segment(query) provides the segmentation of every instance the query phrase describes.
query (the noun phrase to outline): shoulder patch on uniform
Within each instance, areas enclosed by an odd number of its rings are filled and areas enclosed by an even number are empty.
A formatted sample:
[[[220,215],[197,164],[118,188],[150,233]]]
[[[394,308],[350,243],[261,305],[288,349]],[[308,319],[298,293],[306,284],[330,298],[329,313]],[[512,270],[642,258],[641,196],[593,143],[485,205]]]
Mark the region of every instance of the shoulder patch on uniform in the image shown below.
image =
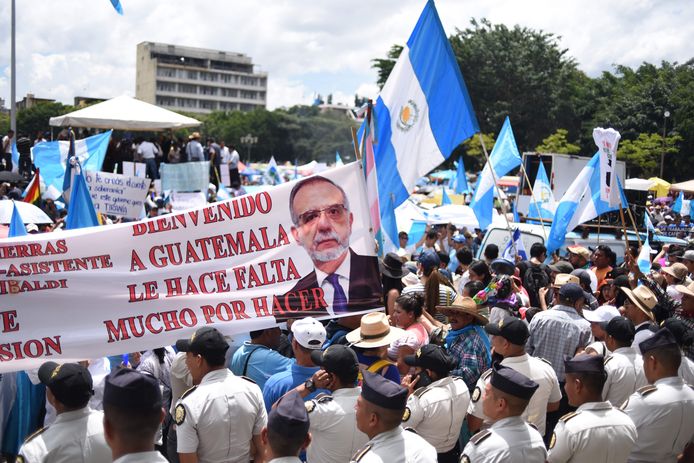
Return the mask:
[[[333,400],[333,399],[332,395],[323,393],[319,393],[314,399],[317,403],[321,403],[320,404],[329,402]]]
[[[369,444],[364,447],[356,452],[353,456],[351,461],[354,462],[358,463],[370,450],[372,448],[372,444]]]
[[[181,396],[179,400],[181,400],[185,398],[194,392],[198,386],[196,385],[186,390]]]
[[[257,384],[254,380],[249,377],[245,376],[241,376],[241,378],[254,384]]]
[[[647,385],[640,388],[635,392],[637,392],[642,396],[644,397],[657,390],[657,386],[653,385]]]
[[[470,460],[468,456],[464,454],[463,454],[461,458],[460,463],[470,463]]]
[[[406,407],[403,414],[402,418],[402,422],[404,422],[408,421],[411,416],[411,411],[409,407]]]
[[[470,440],[474,445],[477,445],[482,442],[492,434],[491,431],[487,430],[483,430],[474,435]]]
[[[44,427],[36,431],[27,437],[24,442],[26,443],[38,436],[44,432],[48,429],[48,425],[47,427]]]
[[[180,425],[184,422],[186,415],[186,411],[185,407],[181,404],[178,404],[175,408],[174,420],[176,424],[176,425]]]
[[[473,391],[473,393],[471,399],[473,403],[477,403],[481,396],[481,388],[478,386],[477,385]]]
[[[25,460],[23,456],[18,454],[15,460],[16,463],[25,463]]]
[[[604,360],[604,365],[607,365],[609,361],[611,361],[613,357],[614,356],[611,355],[607,356]]]
[[[492,374],[493,370],[491,367],[490,369],[489,369],[483,373],[480,377],[483,380],[485,380]]]
[[[552,366],[552,363],[548,360],[544,358],[540,357],[535,357],[547,364],[551,366]]]
[[[560,420],[566,423],[567,422],[571,419],[580,414],[582,412],[576,411],[575,412],[571,412],[561,417]]]
[[[311,400],[307,402],[305,402],[305,407],[307,412],[310,413],[315,410],[316,405],[316,401],[315,400]]]
[[[557,433],[553,432],[550,440],[549,447],[550,450],[553,449],[556,443],[556,434]]]

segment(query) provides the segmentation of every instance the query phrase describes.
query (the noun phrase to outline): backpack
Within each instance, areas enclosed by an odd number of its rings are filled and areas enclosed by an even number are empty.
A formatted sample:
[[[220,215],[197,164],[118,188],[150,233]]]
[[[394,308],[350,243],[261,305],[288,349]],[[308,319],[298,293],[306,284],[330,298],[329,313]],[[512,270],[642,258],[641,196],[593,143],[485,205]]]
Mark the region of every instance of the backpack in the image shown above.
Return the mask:
[[[546,264],[536,265],[530,264],[523,274],[522,285],[527,290],[530,300],[531,307],[539,307],[539,290],[549,285],[550,281]]]

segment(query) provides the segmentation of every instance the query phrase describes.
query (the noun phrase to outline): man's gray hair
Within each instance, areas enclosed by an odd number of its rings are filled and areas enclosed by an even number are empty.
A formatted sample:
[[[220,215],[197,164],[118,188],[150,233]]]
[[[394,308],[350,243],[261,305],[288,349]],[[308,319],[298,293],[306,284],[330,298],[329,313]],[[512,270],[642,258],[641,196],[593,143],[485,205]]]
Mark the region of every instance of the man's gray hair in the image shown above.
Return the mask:
[[[349,202],[346,194],[342,187],[341,187],[331,180],[325,177],[319,176],[313,176],[308,178],[307,178],[300,181],[295,185],[291,191],[289,199],[290,212],[292,221],[295,226],[298,226],[299,217],[296,213],[293,207],[294,200],[300,189],[304,187],[315,183],[322,182],[328,183],[337,188],[341,192],[343,199],[343,205],[349,213],[350,209]]]

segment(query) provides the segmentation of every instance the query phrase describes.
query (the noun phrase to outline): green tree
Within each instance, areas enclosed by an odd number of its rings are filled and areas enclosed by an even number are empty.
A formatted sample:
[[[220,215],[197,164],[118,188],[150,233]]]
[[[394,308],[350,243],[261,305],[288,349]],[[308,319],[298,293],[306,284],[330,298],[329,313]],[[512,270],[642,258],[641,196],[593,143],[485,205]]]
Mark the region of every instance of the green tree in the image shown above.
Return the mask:
[[[64,105],[58,102],[51,103],[41,103],[29,108],[17,112],[17,132],[25,134],[33,138],[39,131],[44,132],[50,130],[49,119],[52,117],[59,116],[73,111],[75,107]]]
[[[465,166],[467,171],[478,171],[482,169],[486,161],[480,136],[476,134],[464,141],[461,146],[464,157]],[[495,144],[495,137],[493,133],[482,134],[482,136],[487,153],[490,154]],[[451,166],[453,160],[457,160],[459,154],[461,154],[457,148],[448,160],[451,161]]]
[[[655,133],[648,134],[642,133],[634,140],[625,140],[620,142],[618,149],[617,158],[626,161],[627,171],[627,177],[643,177],[647,178],[655,176],[659,176],[661,155],[665,152],[665,159],[678,153],[677,145],[681,142],[682,138],[678,135],[670,136],[666,137],[664,144],[662,135]],[[678,180],[685,180],[683,177]]]
[[[372,59],[372,67],[378,70],[378,76],[377,83],[380,89],[383,87],[403,49],[403,46],[399,45],[392,45],[385,58],[380,58]]]
[[[572,154],[577,154],[581,151],[579,146],[568,142],[567,138],[568,132],[566,129],[557,129],[556,132],[542,140],[542,143],[535,148],[535,151],[539,153],[549,153]]]

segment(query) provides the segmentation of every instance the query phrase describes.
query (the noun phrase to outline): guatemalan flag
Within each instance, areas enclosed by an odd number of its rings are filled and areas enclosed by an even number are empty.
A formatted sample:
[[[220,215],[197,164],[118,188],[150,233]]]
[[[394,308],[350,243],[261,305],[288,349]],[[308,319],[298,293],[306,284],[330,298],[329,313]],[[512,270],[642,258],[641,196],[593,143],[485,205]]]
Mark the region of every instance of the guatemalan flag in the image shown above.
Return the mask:
[[[374,156],[378,180],[378,193],[381,221],[386,249],[397,248],[397,228],[393,210],[408,198],[417,180],[446,160],[457,146],[479,130],[470,99],[463,78],[433,2],[428,0],[413,32],[396,63],[375,104]]]
[[[529,205],[529,211],[528,216],[532,218],[553,219],[557,205],[551,189],[546,171],[542,162],[540,162],[535,182],[533,186],[533,196]]]
[[[485,164],[484,168],[478,179],[477,185],[472,199],[471,206],[478,220],[480,229],[484,230],[491,224],[493,216],[493,200],[495,184],[494,177],[495,175],[497,180],[521,164],[521,157],[515,141],[509,118],[506,117],[496,142],[489,157],[494,172],[493,176],[489,163]]]
[[[600,168],[600,155],[598,151],[582,170],[566,192],[558,204],[548,239],[547,246],[548,254],[560,248],[564,243],[566,234],[579,225],[593,219],[601,214],[619,209],[622,204],[628,204],[618,178],[618,185],[622,202],[616,206],[610,206],[608,202],[601,199],[600,188],[601,183]]]
[[[646,236],[641,248],[641,249],[637,258],[637,264],[640,271],[644,274],[648,275],[650,272],[652,267],[651,262],[651,248],[649,242],[649,238],[648,234],[651,229],[654,229],[647,212],[644,212],[644,225],[646,229]]]
[[[35,166],[40,168],[42,178],[45,182],[46,188],[42,196],[56,200],[61,196],[63,191],[68,155],[71,146],[69,141],[41,142],[32,148],[32,154]],[[74,141],[74,153],[84,170],[91,171],[100,171],[102,167],[108,146],[112,130],[83,139]],[[71,182],[71,176],[67,180]]]
[[[509,240],[502,254],[502,257],[511,261],[515,263],[516,257],[520,257],[522,261],[528,259],[528,257],[521,238],[521,232],[519,228],[516,228],[513,233],[512,240]]]

